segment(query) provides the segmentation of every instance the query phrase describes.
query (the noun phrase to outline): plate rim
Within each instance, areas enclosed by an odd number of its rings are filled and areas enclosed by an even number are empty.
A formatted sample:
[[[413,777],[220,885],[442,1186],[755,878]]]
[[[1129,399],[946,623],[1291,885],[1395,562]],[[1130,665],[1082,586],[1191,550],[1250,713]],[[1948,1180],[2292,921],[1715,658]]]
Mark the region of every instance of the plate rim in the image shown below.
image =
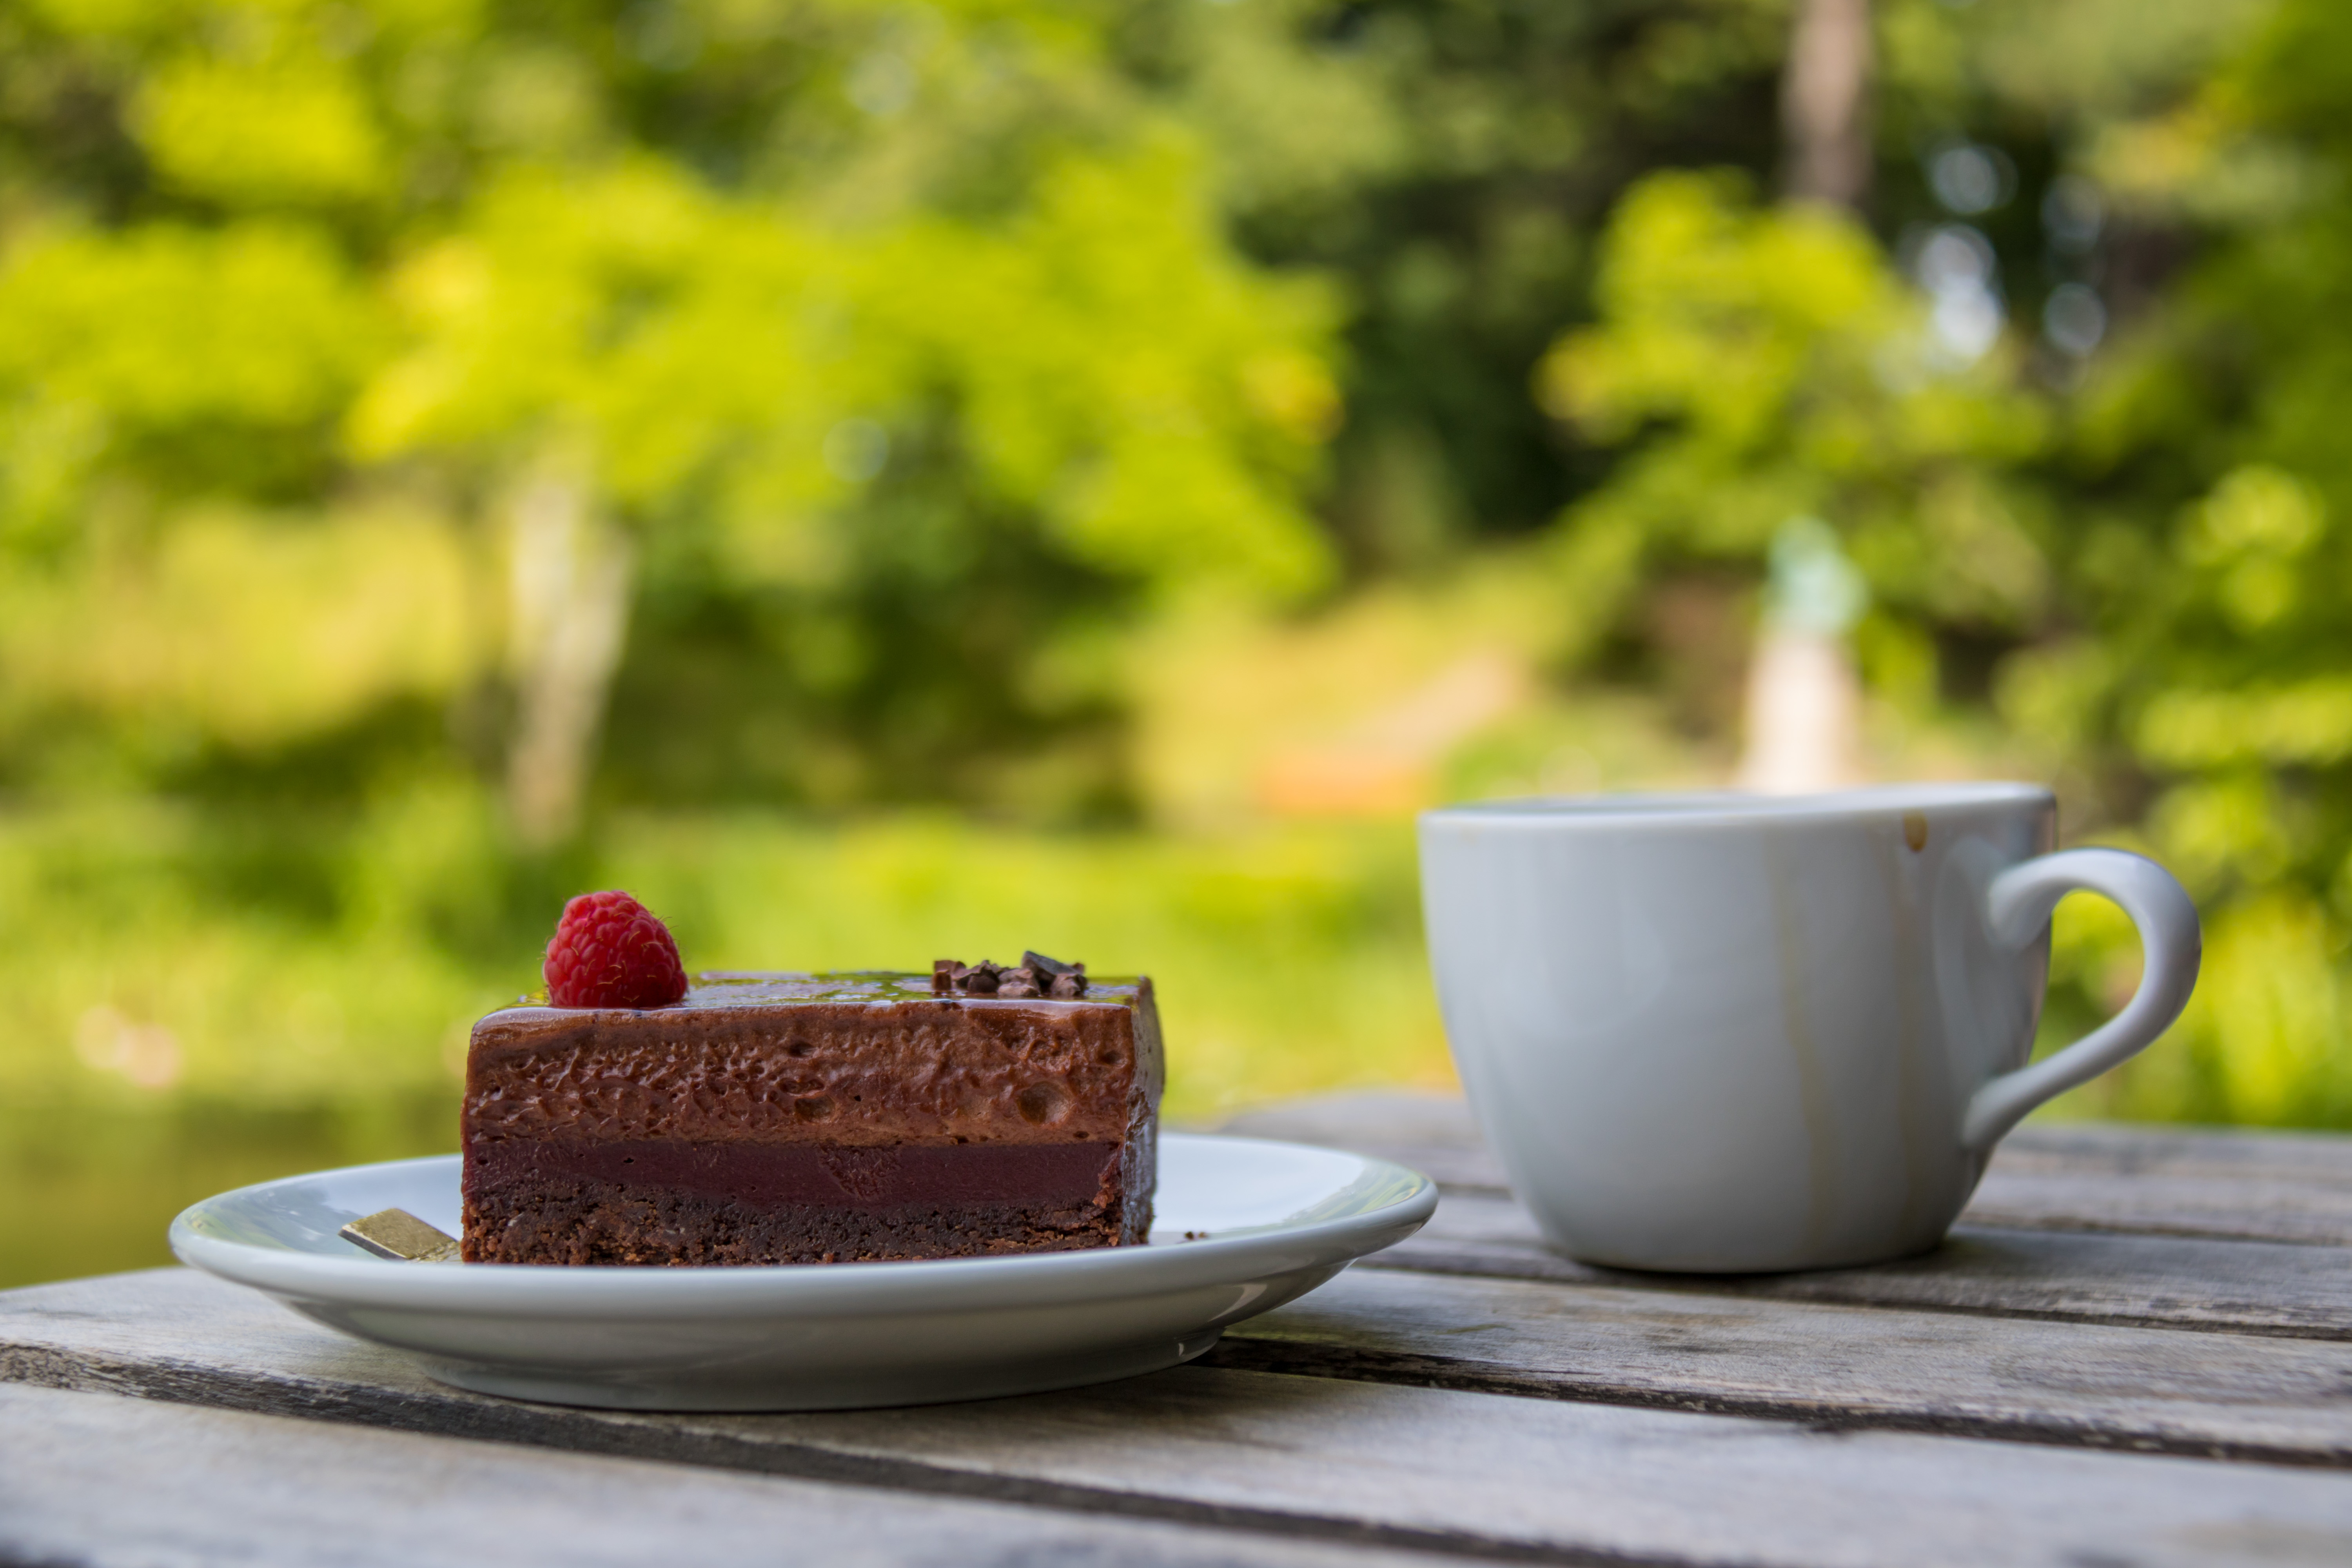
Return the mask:
[[[1160,1141],[1264,1146],[1360,1162],[1359,1180],[1389,1173],[1410,1179],[1398,1197],[1362,1213],[1160,1247],[1102,1248],[982,1258],[875,1261],[830,1266],[766,1265],[701,1268],[562,1268],[518,1264],[399,1267],[362,1256],[341,1258],[202,1235],[192,1223],[200,1211],[238,1195],[324,1177],[452,1162],[463,1156],[445,1154],[352,1165],[279,1177],[213,1194],[184,1209],[170,1224],[168,1241],[181,1261],[214,1276],[276,1296],[383,1310],[451,1312],[500,1319],[531,1317],[622,1319],[835,1316],[845,1311],[906,1313],[1013,1309],[1160,1294],[1171,1289],[1238,1283],[1364,1256],[1413,1234],[1434,1214],[1437,1184],[1424,1173],[1377,1156],[1318,1145],[1232,1134],[1162,1131]]]

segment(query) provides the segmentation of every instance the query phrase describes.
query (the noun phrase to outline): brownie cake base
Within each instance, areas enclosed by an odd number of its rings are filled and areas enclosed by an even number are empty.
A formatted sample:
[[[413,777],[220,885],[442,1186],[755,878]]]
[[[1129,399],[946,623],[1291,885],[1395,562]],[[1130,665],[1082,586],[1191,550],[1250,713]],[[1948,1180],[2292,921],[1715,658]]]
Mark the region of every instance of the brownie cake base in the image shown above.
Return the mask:
[[[467,1150],[464,1187],[467,1261],[529,1264],[754,1265],[940,1258],[1113,1246],[1141,1241],[1150,1215],[1124,1205],[1121,1150],[1101,1143],[871,1147],[662,1142],[489,1142]]]
[[[999,1204],[824,1211],[801,1206],[770,1210],[675,1188],[583,1180],[509,1192],[495,1209],[481,1215],[485,1246],[468,1248],[467,1261],[566,1265],[772,1265],[954,1258],[1025,1251],[1071,1250],[1116,1245],[1118,1229],[1092,1206],[1053,1208]]]

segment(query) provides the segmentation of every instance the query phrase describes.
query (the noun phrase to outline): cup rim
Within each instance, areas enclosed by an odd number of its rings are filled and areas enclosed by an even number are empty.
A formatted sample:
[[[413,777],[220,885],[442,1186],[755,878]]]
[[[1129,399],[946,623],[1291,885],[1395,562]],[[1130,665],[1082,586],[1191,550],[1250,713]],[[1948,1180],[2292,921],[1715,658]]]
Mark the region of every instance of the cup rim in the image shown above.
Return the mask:
[[[1670,826],[1759,824],[1776,821],[1880,817],[1926,810],[1958,810],[2032,805],[2054,805],[2054,794],[2044,785],[2015,781],[1952,781],[1882,784],[1810,794],[1778,795],[1735,790],[1612,793],[1578,795],[1536,796],[1448,805],[1421,813],[1422,825],[1507,825],[1556,827],[1580,824]]]

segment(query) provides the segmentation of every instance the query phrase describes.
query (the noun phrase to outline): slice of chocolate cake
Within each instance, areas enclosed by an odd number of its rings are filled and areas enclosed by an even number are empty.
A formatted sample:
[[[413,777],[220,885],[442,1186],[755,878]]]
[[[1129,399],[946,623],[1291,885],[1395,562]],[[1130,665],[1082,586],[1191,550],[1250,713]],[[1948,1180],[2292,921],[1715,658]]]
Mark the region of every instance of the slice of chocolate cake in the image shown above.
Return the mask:
[[[1139,1244],[1150,1229],[1162,1052],[1150,979],[1102,980],[1033,954],[1018,969],[941,963],[934,974],[715,973],[698,975],[681,1004],[647,1009],[518,1005],[486,1016],[472,1031],[463,1115],[464,1258],[470,1262],[579,1264],[763,1264],[939,1258]]]

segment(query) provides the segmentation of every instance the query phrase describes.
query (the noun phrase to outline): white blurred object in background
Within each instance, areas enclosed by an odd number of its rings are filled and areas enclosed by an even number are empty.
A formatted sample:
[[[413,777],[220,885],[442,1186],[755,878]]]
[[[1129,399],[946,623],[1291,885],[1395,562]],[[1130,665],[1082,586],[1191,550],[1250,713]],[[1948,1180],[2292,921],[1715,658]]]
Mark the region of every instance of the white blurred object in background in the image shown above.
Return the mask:
[[[1867,589],[1827,524],[1812,517],[1796,517],[1782,524],[1770,551],[1770,587],[1746,689],[1744,750],[1733,781],[1740,788],[1783,795],[1839,788],[1866,782],[1860,744],[1861,689],[1845,635],[1866,605]]]

